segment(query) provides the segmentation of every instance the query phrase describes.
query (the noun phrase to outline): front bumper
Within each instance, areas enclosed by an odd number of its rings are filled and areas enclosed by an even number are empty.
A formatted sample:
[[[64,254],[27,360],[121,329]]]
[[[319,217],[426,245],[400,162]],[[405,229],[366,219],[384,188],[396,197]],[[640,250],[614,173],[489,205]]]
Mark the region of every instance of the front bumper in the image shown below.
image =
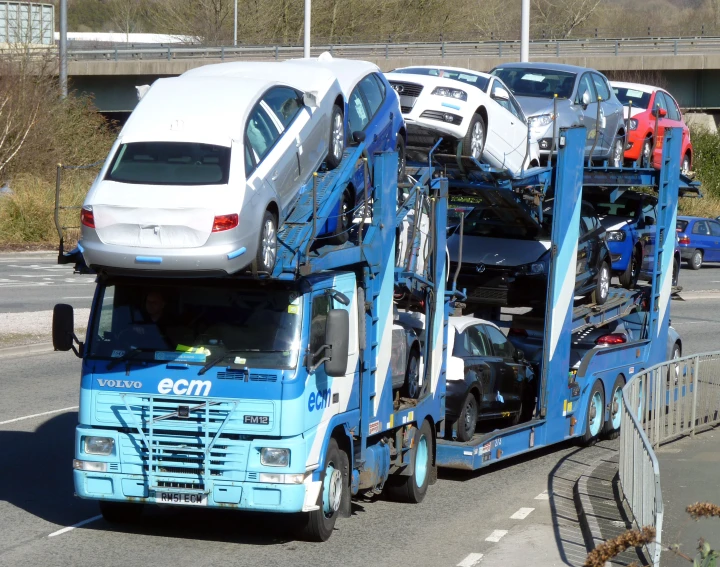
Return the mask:
[[[499,270],[487,268],[485,272],[473,275],[462,272],[458,278],[458,289],[466,289],[466,304],[491,305],[513,307],[529,307],[545,305],[547,293],[547,279],[545,275],[515,275],[514,270]],[[451,264],[450,273],[453,273],[454,268]]]
[[[627,269],[633,250],[632,240],[630,235],[626,235],[626,239],[623,241],[609,241],[607,242],[611,257],[611,269],[615,272],[623,272]]]

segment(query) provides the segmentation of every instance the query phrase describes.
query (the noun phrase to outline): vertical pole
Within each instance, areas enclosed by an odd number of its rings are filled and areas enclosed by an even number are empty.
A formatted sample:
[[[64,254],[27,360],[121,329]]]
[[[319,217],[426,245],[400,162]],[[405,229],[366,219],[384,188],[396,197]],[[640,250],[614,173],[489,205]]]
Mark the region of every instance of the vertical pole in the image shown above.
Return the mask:
[[[237,46],[237,40],[238,18],[238,0],[234,0],[234,27],[233,46]]]
[[[521,62],[529,62],[529,39],[530,17],[530,0],[521,0]]]
[[[693,396],[691,419],[691,437],[695,437],[697,413],[697,402],[699,383],[699,358],[697,355],[693,360],[693,372],[692,376]]]
[[[66,99],[68,92],[67,63],[67,0],[60,0],[60,20],[59,49],[59,77],[61,97]]]
[[[310,58],[310,45],[311,23],[311,0],[305,0],[305,8],[304,31],[304,58]]]

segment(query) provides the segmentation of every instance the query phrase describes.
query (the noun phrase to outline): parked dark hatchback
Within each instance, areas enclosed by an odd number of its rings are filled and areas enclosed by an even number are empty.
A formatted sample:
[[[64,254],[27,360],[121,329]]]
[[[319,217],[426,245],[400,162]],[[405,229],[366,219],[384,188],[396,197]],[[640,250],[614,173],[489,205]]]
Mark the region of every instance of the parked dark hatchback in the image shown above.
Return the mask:
[[[526,212],[500,191],[484,193],[484,202],[475,206],[467,215],[464,222],[463,255],[457,288],[466,288],[468,312],[481,305],[491,305],[517,307],[535,307],[545,305],[551,246],[549,230],[552,220],[553,199],[546,200],[544,211],[544,221],[541,226]],[[605,238],[605,231],[590,204],[584,202],[581,209],[580,234],[578,244],[575,296],[589,296],[594,303],[603,304],[608,297],[610,280],[610,255]],[[459,255],[459,229],[448,238],[451,277],[455,273]]]
[[[523,416],[531,415],[535,397],[532,389],[535,385],[533,370],[521,351],[517,350],[494,324],[474,317],[449,317],[448,351],[452,353],[447,362],[447,377],[446,418],[449,423],[457,425],[457,438],[461,441],[467,441],[474,435],[478,419],[510,418],[517,424]]]

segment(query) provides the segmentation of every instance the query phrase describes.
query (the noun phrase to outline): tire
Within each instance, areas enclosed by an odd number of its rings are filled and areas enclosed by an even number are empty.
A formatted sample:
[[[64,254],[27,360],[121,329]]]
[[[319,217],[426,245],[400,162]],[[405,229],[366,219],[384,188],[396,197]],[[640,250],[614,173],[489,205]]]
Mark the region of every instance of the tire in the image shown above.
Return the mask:
[[[274,214],[267,209],[264,214],[259,236],[258,248],[256,254],[256,263],[258,272],[272,273],[277,257],[277,220]]]
[[[640,249],[635,248],[629,261],[626,269],[623,273],[619,275],[619,283],[625,288],[629,290],[634,289],[637,285],[640,273],[641,255],[642,253]]]
[[[329,138],[328,154],[326,160],[327,169],[334,169],[339,165],[342,160],[343,153],[345,148],[345,138],[343,114],[340,106],[334,105],[331,116]]]
[[[397,134],[396,151],[398,154],[398,182],[402,182],[406,181],[406,153],[405,142],[404,138],[400,132]]]
[[[597,380],[594,385],[590,393],[586,417],[586,429],[581,441],[587,445],[593,444],[597,439],[599,434],[603,431],[605,411],[604,398],[601,380]]]
[[[428,421],[424,421],[420,429],[416,429],[413,445],[414,449],[413,454],[414,466],[413,474],[409,476],[391,475],[387,484],[387,493],[390,498],[399,502],[414,503],[420,503],[424,498],[429,484],[434,450],[432,429]]]
[[[468,392],[462,404],[462,409],[457,421],[457,437],[459,441],[464,442],[469,441],[473,436],[476,430],[478,415],[478,404],[476,399],[472,392]]]
[[[640,157],[640,166],[643,168],[652,168],[652,146],[653,148],[652,138],[647,137],[644,141]]]
[[[667,382],[676,385],[679,380],[679,365],[676,364],[674,367],[669,367],[668,369]],[[670,360],[675,360],[681,358],[682,352],[680,345],[676,342],[673,346],[673,348]]]
[[[683,175],[688,176],[691,170],[691,163],[690,156],[689,154],[685,154],[681,163],[681,172]]]
[[[688,266],[693,270],[698,270],[701,268],[703,261],[703,253],[701,250],[695,249],[692,256],[688,262]]]
[[[102,516],[108,523],[131,523],[140,519],[144,508],[143,504],[126,503],[122,502],[106,501],[100,501],[99,505]]]
[[[621,423],[622,413],[622,390],[625,384],[625,380],[623,376],[618,376],[615,381],[612,388],[609,399],[610,408],[609,415],[609,420],[604,424],[603,431],[606,437],[610,439],[614,439],[618,436]]]
[[[342,511],[343,501],[349,498],[347,492],[349,488],[349,463],[348,456],[339,448],[336,439],[330,438],[325,459],[325,469],[322,474],[322,485],[317,503],[320,509],[307,513],[306,522],[303,528],[303,535],[308,541],[322,542],[327,541],[332,534],[338,517]]]
[[[471,120],[466,134],[462,142],[462,154],[476,159],[481,161],[486,135],[486,125],[484,119],[478,114],[474,114]]]
[[[604,259],[598,272],[596,285],[591,298],[592,302],[598,305],[602,305],[606,302],[609,293],[610,279],[610,269],[607,262]]]
[[[352,223],[352,218],[354,203],[350,190],[346,189],[342,196],[338,211],[337,221],[333,233],[326,241],[330,244],[343,244],[347,242],[349,238],[349,230]]]
[[[679,283],[680,264],[677,258],[673,258],[673,265],[672,280],[672,284],[671,282],[672,287],[677,287]]]
[[[625,138],[624,135],[621,137],[616,137],[611,151],[610,159],[610,163],[611,167],[622,167],[624,162],[624,140]]]
[[[419,353],[416,347],[412,347],[410,355],[406,367],[405,379],[401,391],[401,396],[408,398],[415,399],[420,395],[419,374]]]

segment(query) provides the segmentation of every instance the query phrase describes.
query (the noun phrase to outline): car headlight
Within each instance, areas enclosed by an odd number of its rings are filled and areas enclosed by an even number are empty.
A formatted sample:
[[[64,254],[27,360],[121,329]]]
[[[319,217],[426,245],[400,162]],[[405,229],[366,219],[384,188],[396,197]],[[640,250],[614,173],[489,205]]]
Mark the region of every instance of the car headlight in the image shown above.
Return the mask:
[[[538,128],[547,126],[553,123],[554,118],[554,114],[550,113],[551,114],[545,114],[533,116],[528,119],[530,127],[534,128]]]
[[[113,453],[115,443],[113,438],[103,437],[88,436],[84,438],[84,451],[86,454],[99,455],[109,455]]]
[[[544,274],[545,272],[545,264],[542,262],[537,262],[529,265],[529,270],[527,271],[531,274]]]
[[[433,95],[448,97],[463,101],[467,101],[467,93],[462,90],[445,87],[436,87],[432,92]]]
[[[623,231],[611,231],[607,232],[607,241],[620,242],[624,241],[626,238],[626,233]]]
[[[266,466],[283,467],[289,466],[290,460],[290,450],[286,448],[261,448],[261,457],[260,455],[261,464]]]
[[[629,129],[632,130],[636,130],[638,127],[638,120],[636,119],[630,119],[629,122]]]

